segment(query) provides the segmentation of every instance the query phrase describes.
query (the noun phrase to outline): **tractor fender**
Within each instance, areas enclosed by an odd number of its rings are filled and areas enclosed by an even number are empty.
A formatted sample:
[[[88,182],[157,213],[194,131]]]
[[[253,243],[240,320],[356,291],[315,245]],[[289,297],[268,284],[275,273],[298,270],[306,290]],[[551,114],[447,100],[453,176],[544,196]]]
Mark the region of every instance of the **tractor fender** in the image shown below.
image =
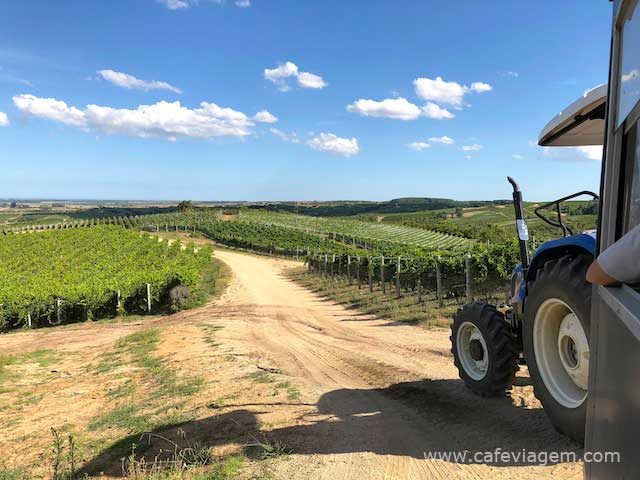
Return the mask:
[[[514,270],[512,281],[512,297],[511,302],[515,307],[518,315],[522,315],[527,294],[527,285],[530,281],[534,280],[538,269],[550,260],[557,259],[567,254],[583,254],[593,258],[595,255],[596,245],[595,232],[590,232],[570,236],[546,242],[541,245],[534,253],[525,278],[523,279],[522,266],[518,265]]]
[[[527,273],[527,282],[533,280],[538,269],[542,267],[547,261],[558,258],[567,254],[584,254],[593,257],[595,256],[596,244],[595,234],[589,233],[583,233],[554,240],[543,243],[535,252]]]

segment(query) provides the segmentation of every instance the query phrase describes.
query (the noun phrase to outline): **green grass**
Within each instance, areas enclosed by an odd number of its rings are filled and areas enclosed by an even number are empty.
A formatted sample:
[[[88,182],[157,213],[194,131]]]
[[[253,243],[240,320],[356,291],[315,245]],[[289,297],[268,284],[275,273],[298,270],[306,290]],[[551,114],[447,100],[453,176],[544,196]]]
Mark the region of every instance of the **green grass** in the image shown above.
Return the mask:
[[[154,410],[154,406],[166,399],[178,399],[188,397],[200,391],[205,382],[202,377],[179,376],[177,372],[168,366],[166,360],[154,355],[161,338],[159,329],[152,328],[138,331],[116,341],[116,351],[103,355],[103,360],[97,369],[97,373],[107,373],[117,366],[128,364],[125,358],[144,371],[145,378],[153,385],[152,391],[144,396],[138,394],[136,386],[131,380],[106,394],[112,399],[123,399],[124,403],[94,418],[89,425],[90,430],[118,428],[131,432],[141,432],[163,424],[167,425],[187,421],[193,419],[193,413],[185,414],[181,412],[164,415],[171,408],[179,409],[182,405],[175,402],[169,405],[164,404]]]
[[[271,383],[275,382],[275,380],[273,376],[267,372],[258,370],[247,375],[247,378],[251,378],[254,382],[259,383]]]
[[[25,353],[20,355],[14,355],[0,354],[0,384],[7,381],[15,379],[18,375],[15,369],[9,367],[26,364],[36,364],[40,367],[48,367],[58,361],[60,355],[55,350],[49,349],[40,349],[34,351]]]
[[[47,367],[55,363],[58,359],[58,355],[56,351],[49,349],[41,349],[21,355],[22,361],[29,362],[37,363],[41,367]]]
[[[324,278],[318,275],[301,270],[289,274],[290,278],[301,285],[325,297],[363,312],[397,323],[417,324],[428,327],[449,327],[450,319],[459,305],[446,302],[443,307],[439,307],[434,295],[425,291],[421,302],[417,303],[417,295],[410,292],[403,292],[402,298],[395,298],[395,289],[389,285],[386,294],[382,293],[376,284],[373,294],[369,292],[368,286],[364,285],[359,290],[357,284],[349,285],[347,280],[342,278]]]
[[[10,468],[6,467],[0,466],[0,480],[31,480],[32,476],[27,470],[23,469]]]
[[[140,406],[136,404],[131,403],[119,406],[107,412],[96,417],[89,423],[88,428],[91,431],[110,428],[118,428],[133,432],[141,432],[146,430],[149,425],[148,417],[140,414]]]
[[[280,388],[286,390],[288,400],[295,401],[299,399],[300,393],[289,381],[284,381],[286,382],[281,382],[275,385],[275,393],[279,393]]]

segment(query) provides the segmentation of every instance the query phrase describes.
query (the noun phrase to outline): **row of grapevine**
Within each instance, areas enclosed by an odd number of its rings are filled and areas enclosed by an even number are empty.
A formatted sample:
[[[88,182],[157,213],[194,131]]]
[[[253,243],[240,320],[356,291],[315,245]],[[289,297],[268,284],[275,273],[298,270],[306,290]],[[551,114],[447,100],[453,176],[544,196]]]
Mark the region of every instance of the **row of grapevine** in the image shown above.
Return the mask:
[[[427,249],[439,249],[444,250],[449,249],[464,248],[473,242],[464,238],[423,229],[390,224],[382,224],[342,218],[322,217],[315,217],[279,212],[274,212],[259,210],[242,210],[240,216],[243,221],[256,222],[305,230],[310,232],[327,234],[334,233],[354,238],[363,241],[367,240],[372,241],[395,242]]]
[[[306,260],[310,271],[329,277],[341,276],[348,279],[349,283],[357,283],[359,287],[367,287],[373,293],[375,283],[383,293],[393,293],[397,299],[408,294],[417,296],[417,302],[428,301],[438,301],[440,306],[453,302],[459,304],[475,299],[490,300],[494,302],[505,301],[509,288],[509,281],[476,256],[454,254],[443,257],[409,258],[405,257],[334,255],[310,255]]]
[[[191,288],[199,281],[202,271],[211,261],[211,251],[207,248],[196,252],[192,244],[184,250],[177,241],[171,245],[156,238],[112,225],[98,225],[90,228],[0,236],[0,278],[4,279],[0,286],[0,329],[18,327],[31,322],[36,324],[99,317],[113,314],[117,310],[129,312],[148,311],[148,302],[158,305],[165,304],[170,289],[180,284]]]

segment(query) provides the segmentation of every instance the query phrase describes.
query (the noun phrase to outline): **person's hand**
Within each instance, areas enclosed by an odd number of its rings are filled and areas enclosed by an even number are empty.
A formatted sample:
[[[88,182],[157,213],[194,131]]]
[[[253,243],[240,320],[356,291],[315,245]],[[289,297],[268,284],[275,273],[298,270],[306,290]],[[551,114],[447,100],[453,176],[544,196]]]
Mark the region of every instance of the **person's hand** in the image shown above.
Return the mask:
[[[612,277],[605,272],[600,265],[596,259],[590,266],[587,272],[586,277],[587,282],[598,285],[602,285],[607,286],[619,283],[616,279]]]

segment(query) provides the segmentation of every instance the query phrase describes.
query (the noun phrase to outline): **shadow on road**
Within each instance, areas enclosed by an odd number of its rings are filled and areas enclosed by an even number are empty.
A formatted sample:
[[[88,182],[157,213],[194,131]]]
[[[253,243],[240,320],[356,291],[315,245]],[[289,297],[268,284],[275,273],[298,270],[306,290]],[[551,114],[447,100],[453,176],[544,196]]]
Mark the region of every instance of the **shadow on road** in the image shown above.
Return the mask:
[[[258,416],[276,405],[267,403],[227,405],[224,413],[195,421],[166,426],[154,432],[180,443],[182,431],[192,445],[196,441],[211,447],[230,444],[246,445],[257,440],[284,443],[297,454],[321,454],[370,452],[381,455],[407,456],[423,460],[428,452],[468,451],[472,453],[492,451],[499,448],[504,452],[540,452],[559,451],[574,452],[579,458],[581,447],[553,430],[542,410],[516,407],[509,398],[481,399],[470,393],[459,380],[425,380],[400,383],[383,388],[365,389],[338,389],[322,395],[317,402],[315,411],[303,417],[298,425],[261,431]],[[139,432],[120,440],[89,461],[80,473],[121,475],[121,458],[131,452],[132,444],[137,443],[144,432]],[[147,460],[153,460],[166,445],[151,444],[137,446],[137,454],[144,455]],[[497,466],[531,465],[538,463],[524,460],[499,463],[485,462]]]

